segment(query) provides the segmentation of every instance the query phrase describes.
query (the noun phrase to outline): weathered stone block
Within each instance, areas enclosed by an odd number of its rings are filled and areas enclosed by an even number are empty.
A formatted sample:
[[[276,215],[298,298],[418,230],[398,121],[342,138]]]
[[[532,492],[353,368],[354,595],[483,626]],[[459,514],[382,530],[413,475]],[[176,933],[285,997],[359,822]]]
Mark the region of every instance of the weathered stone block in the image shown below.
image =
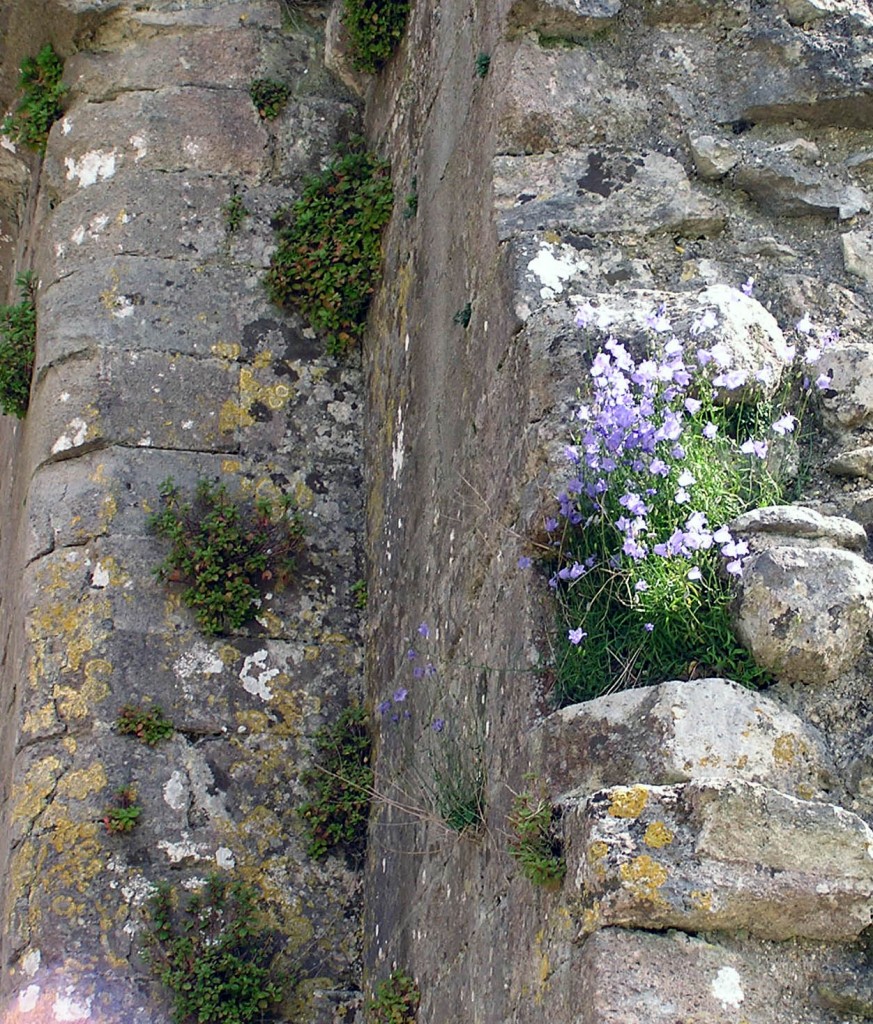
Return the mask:
[[[724,177],[739,161],[740,155],[736,148],[725,140],[709,135],[695,135],[688,136],[689,148],[699,175],[706,180],[717,180]]]
[[[672,681],[654,687],[624,691],[565,708],[550,715],[533,734],[534,760],[552,795],[590,793],[602,787],[639,783],[666,785],[698,778],[736,778],[761,783],[806,799],[819,796],[832,779],[833,771],[825,744],[818,732],[768,697],[751,692],[726,679]]]
[[[571,807],[564,820],[569,877],[590,904],[582,924],[590,929],[611,924],[649,929],[675,927],[687,931],[745,930],[768,939],[800,937],[838,941],[853,939],[873,921],[873,833],[862,819],[836,806],[803,801],[754,783],[722,780],[697,780],[672,787],[633,786],[603,790]]]
[[[820,367],[823,373],[829,374],[831,381],[828,390],[823,396],[823,413],[826,425],[838,428],[855,428],[865,424],[873,417],[873,346],[858,342],[847,344],[837,344],[826,349],[821,358]]]
[[[867,535],[860,523],[840,516],[826,515],[801,505],[776,505],[754,509],[737,517],[729,524],[732,531],[748,539],[755,552],[789,541],[799,546],[836,547],[863,554],[867,546]]]
[[[621,0],[515,0],[508,13],[507,28],[511,33],[534,31],[545,37],[572,40],[585,39],[609,26],[621,11]]]
[[[759,664],[781,679],[810,683],[828,683],[855,665],[864,649],[869,631],[873,625],[873,567],[857,554],[839,549],[780,545],[753,555],[744,562],[742,587],[735,606],[734,619],[737,634]]]

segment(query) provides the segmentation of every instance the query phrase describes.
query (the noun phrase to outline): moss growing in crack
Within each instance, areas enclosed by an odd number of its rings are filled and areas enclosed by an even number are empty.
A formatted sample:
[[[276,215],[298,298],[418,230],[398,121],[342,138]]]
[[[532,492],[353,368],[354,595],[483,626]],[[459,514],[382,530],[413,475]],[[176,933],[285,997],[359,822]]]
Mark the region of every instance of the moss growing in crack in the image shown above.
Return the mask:
[[[265,279],[268,295],[278,305],[295,307],[325,338],[329,354],[342,355],[361,338],[382,260],[381,235],[391,215],[393,196],[388,163],[356,147],[336,159],[324,172],[305,181],[302,198],[289,209],[277,214],[278,244]]]
[[[257,894],[251,886],[213,872],[201,889],[188,895],[181,904],[179,896],[169,884],[160,884],[149,903],[149,929],[147,955],[160,979],[173,993],[173,1019],[179,1024],[257,1024],[276,1019],[272,1011],[283,996],[283,987],[271,977],[270,951],[257,909]]]
[[[262,120],[272,120],[276,118],[285,106],[290,96],[290,89],[286,84],[270,79],[257,79],[250,84],[249,94]]]
[[[128,785],[118,789],[114,796],[113,802],[105,811],[103,821],[108,831],[114,833],[127,833],[133,830],[138,823],[142,813],[142,808],[136,803],[136,791],[134,785]]]
[[[342,20],[348,34],[353,65],[358,70],[376,74],[392,56],[405,31],[410,7],[409,0],[345,0],[343,9]]]
[[[36,330],[35,281],[31,272],[17,276],[16,281],[22,299],[17,305],[0,306],[0,407],[3,413],[23,418],[28,408],[32,373],[34,363]]]
[[[302,781],[310,790],[312,798],[298,809],[308,836],[307,854],[320,859],[337,847],[341,847],[353,860],[360,860],[364,852],[373,782],[373,771],[370,763],[371,741],[367,715],[363,707],[352,705],[344,710],[333,724],[323,727],[315,736],[315,765],[303,774]]]
[[[173,734],[175,730],[173,723],[166,718],[161,707],[157,705],[137,705],[127,704],[122,707],[116,725],[118,732],[123,735],[132,735],[148,746],[155,747],[163,740],[169,739]]]
[[[8,135],[12,141],[41,154],[45,152],[49,131],[52,124],[62,116],[61,99],[68,90],[62,83],[63,62],[48,43],[35,57],[26,58],[20,68],[19,86],[22,96],[14,112],[6,116],[0,128],[0,133]]]
[[[262,497],[253,502],[232,500],[224,485],[199,480],[192,501],[186,500],[170,478],[160,488],[160,510],[149,518],[149,528],[172,543],[170,553],[154,572],[162,582],[185,584],[181,600],[193,610],[203,632],[213,635],[240,628],[251,618],[263,589],[285,585],[291,578],[303,540],[302,524],[290,498],[284,496],[278,504]]]
[[[510,855],[517,861],[524,877],[535,884],[550,887],[560,885],[566,873],[566,864],[557,825],[561,812],[553,806],[541,788],[537,794],[527,791],[516,796],[507,820],[510,833],[509,846]]]
[[[420,990],[414,979],[399,969],[394,969],[387,978],[378,983],[375,989],[373,998],[367,1005],[367,1024],[411,1024],[415,1021],[420,1001]]]

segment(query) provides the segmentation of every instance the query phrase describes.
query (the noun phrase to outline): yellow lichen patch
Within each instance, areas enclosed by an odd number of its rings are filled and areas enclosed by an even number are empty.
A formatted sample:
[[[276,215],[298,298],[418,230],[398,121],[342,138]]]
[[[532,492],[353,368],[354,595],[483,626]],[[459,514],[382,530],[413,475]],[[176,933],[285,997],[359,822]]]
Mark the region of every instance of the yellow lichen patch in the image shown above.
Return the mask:
[[[51,638],[51,650],[59,652],[53,656],[59,663],[60,671],[78,671],[85,656],[106,637],[107,631],[103,624],[111,615],[109,599],[83,589],[87,574],[87,561],[74,551],[63,557],[47,560],[37,573],[36,588],[43,598],[40,604],[32,609],[27,625],[29,639]],[[49,666],[43,662],[40,666],[40,675],[46,674]],[[47,645],[40,653],[45,659],[48,651]]]
[[[284,622],[277,614],[269,610],[261,610],[255,618],[262,626],[269,636],[274,636],[281,635],[284,630]]]
[[[254,403],[258,402],[275,411],[282,409],[293,396],[294,392],[290,385],[280,382],[270,385],[263,384],[258,381],[251,369],[245,368],[240,371],[240,406],[248,412]]]
[[[221,462],[221,469],[222,473],[231,474],[238,474],[241,470],[242,466],[240,461],[236,459],[223,459]]]
[[[600,927],[601,914],[599,904],[595,906],[585,909],[582,915],[581,923],[580,927],[583,934],[590,934]]]
[[[23,733],[27,735],[36,735],[52,731],[57,724],[54,702],[45,703],[36,711],[26,713],[22,727]]]
[[[294,503],[298,509],[307,509],[313,506],[315,499],[314,492],[308,487],[303,479],[299,479],[294,483],[293,495]]]
[[[266,348],[263,352],[257,353],[252,361],[252,366],[257,369],[263,369],[268,367],[272,364],[273,355],[271,351]]]
[[[557,232],[551,229],[549,229],[543,232],[543,240],[550,244],[557,245],[561,243],[561,237]]]
[[[308,646],[304,648],[304,660],[308,662],[316,661],[320,656],[321,652],[319,647],[315,646]]]
[[[698,761],[698,767],[707,768],[719,767],[721,764],[721,759],[718,755],[712,754],[701,757]]]
[[[261,867],[242,865],[238,868],[238,874],[243,880],[264,894],[264,902],[259,904],[268,923],[272,924],[280,930],[289,949],[298,948],[311,941],[314,933],[312,922],[301,912],[299,899],[289,900],[289,893],[286,887],[278,884],[265,874]]]
[[[596,876],[602,877],[605,873],[605,867],[602,861],[606,857],[609,848],[606,842],[598,840],[590,844],[587,851],[587,857],[589,866]]]
[[[105,527],[109,525],[116,516],[118,507],[117,499],[111,494],[107,494],[102,498],[100,507],[98,512],[98,516],[101,526]]]
[[[668,877],[668,871],[663,865],[652,859],[649,855],[644,854],[620,865],[620,876],[625,887],[635,898],[654,903],[663,903],[664,901],[658,890],[664,885]]]
[[[801,752],[805,749],[805,745],[798,741],[798,740],[793,734],[783,733],[775,739],[773,746],[773,759],[779,764],[786,767],[790,765]]]
[[[95,705],[109,696],[110,692],[108,681],[112,672],[112,665],[104,659],[92,659],[85,664],[83,684],[77,689],[72,686],[55,685],[53,692],[60,716],[67,719],[82,719],[87,717]]]
[[[240,403],[227,399],[223,404],[219,413],[219,432],[224,433],[231,433],[237,429],[254,425],[254,419]]]
[[[211,351],[213,355],[219,358],[235,361],[239,356],[241,352],[241,347],[239,343],[233,343],[221,341],[211,346]]]
[[[110,284],[108,288],[101,292],[100,297],[101,304],[109,311],[115,311],[119,304],[118,292],[120,287],[120,275],[117,267],[112,267],[109,272]]]
[[[268,730],[270,723],[270,718],[265,713],[255,710],[244,710],[236,713],[235,717],[239,726],[244,727],[249,734],[260,735]]]
[[[242,656],[240,651],[230,644],[222,644],[216,652],[219,658],[225,666],[231,666],[237,662]]]
[[[708,912],[712,911],[713,899],[713,895],[711,891],[701,891],[695,890],[690,893],[690,899],[696,908]]]
[[[806,783],[799,783],[796,788],[796,796],[804,800],[812,800],[815,795],[815,791],[812,786]]]
[[[612,817],[631,819],[637,818],[645,807],[648,800],[648,789],[640,784],[629,788],[618,787],[614,790],[609,812]]]
[[[13,790],[12,801],[12,819],[15,824],[26,825],[26,831],[30,828],[35,820],[45,809],[55,789],[58,778],[63,770],[61,761],[57,757],[52,755],[35,762],[28,770],[22,783]]]
[[[100,792],[109,785],[104,766],[98,762],[87,768],[68,772],[62,776],[58,782],[56,796],[70,798],[78,800],[84,800],[92,793]]]
[[[663,822],[658,821],[648,824],[643,838],[646,845],[652,848],[662,848],[670,844],[674,838],[674,834]]]
[[[547,980],[551,973],[551,968],[549,958],[546,953],[540,954],[538,978],[540,984],[544,984]]]

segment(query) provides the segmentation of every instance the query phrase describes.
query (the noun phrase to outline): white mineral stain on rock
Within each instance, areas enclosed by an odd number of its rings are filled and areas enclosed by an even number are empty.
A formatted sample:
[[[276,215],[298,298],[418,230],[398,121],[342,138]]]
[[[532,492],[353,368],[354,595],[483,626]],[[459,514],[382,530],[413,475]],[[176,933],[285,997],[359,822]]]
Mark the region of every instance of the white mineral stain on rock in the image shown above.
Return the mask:
[[[66,179],[72,181],[78,179],[80,187],[87,187],[94,184],[99,180],[107,180],[115,175],[118,152],[114,149],[108,152],[101,150],[90,151],[77,160],[71,157],[67,157],[64,162],[67,170]]]
[[[68,135],[73,128],[73,124],[72,120],[68,117],[62,117],[60,124],[60,129],[63,135]]]
[[[81,225],[75,229],[71,236],[71,239],[77,246],[82,244],[85,238],[86,231],[84,225]]]
[[[24,989],[19,991],[18,998],[18,1009],[20,1013],[30,1013],[35,1009],[38,1002],[40,991],[40,985],[33,984]]]
[[[268,684],[270,680],[279,674],[279,668],[265,668],[269,653],[265,648],[245,658],[239,677],[246,691],[266,701],[273,699],[273,693]]]
[[[712,995],[725,1006],[737,1008],[744,999],[744,994],[741,986],[739,973],[733,967],[722,967],[711,984]]]
[[[203,858],[196,844],[189,840],[172,843],[166,840],[160,840],[157,844],[158,848],[165,852],[171,863],[179,863],[186,860],[193,860],[198,861]]]
[[[230,870],[234,868],[235,864],[235,859],[230,849],[225,847],[220,847],[216,850],[215,859],[218,867],[225,870]]]
[[[528,269],[539,278],[542,283],[540,294],[543,299],[551,299],[564,290],[564,281],[569,280],[579,268],[569,256],[559,258],[555,256],[550,246],[542,245],[538,254],[528,264]]]
[[[92,588],[102,589],[108,586],[110,582],[110,572],[98,561],[93,569],[91,579],[91,584]]]
[[[132,316],[135,308],[131,299],[124,295],[120,295],[116,299],[112,313],[113,316],[119,319],[123,319]]]
[[[80,1002],[75,997],[75,990],[74,986],[68,986],[63,994],[57,994],[53,1006],[53,1013],[55,1020],[63,1022],[73,1022],[87,1019],[91,1017],[91,1007],[92,997],[88,996]]]
[[[38,970],[41,962],[41,952],[38,948],[34,950],[29,950],[22,959],[21,963],[21,967],[25,974],[30,978],[34,977]]]
[[[147,155],[148,150],[145,138],[140,135],[131,135],[128,141],[135,151],[134,161],[137,163]]]
[[[220,657],[203,642],[197,642],[174,663],[173,669],[180,678],[186,680],[198,673],[202,675],[213,675],[221,673],[224,666]]]
[[[173,772],[170,778],[163,787],[163,796],[165,801],[174,811],[181,812],[187,807],[189,800],[189,790],[187,776],[179,770]]]
[[[0,147],[16,155],[17,150],[13,142],[5,135],[0,135]]]
[[[404,433],[402,421],[402,408],[398,407],[397,414],[397,433],[392,448],[392,480],[396,481],[403,467],[404,457]]]
[[[77,417],[71,420],[67,425],[67,429],[68,433],[62,434],[55,442],[51,450],[52,454],[56,454],[60,452],[79,446],[84,443],[87,433],[87,424],[85,420]]]

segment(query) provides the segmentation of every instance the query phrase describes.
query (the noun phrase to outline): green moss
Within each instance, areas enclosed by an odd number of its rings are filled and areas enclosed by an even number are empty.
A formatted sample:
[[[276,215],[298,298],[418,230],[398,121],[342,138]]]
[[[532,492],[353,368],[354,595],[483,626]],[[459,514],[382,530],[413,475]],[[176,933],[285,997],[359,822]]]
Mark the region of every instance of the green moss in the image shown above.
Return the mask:
[[[257,79],[251,83],[249,93],[260,117],[264,120],[271,120],[277,117],[286,104],[290,96],[290,88],[283,83],[269,79]]]
[[[21,300],[17,305],[0,306],[0,408],[4,413],[23,418],[28,408],[35,351],[36,321],[35,290],[36,286],[32,273],[18,275],[16,283],[20,290]]]
[[[302,198],[289,210],[278,214],[278,244],[265,280],[270,299],[279,305],[296,307],[315,329],[324,334],[329,353],[340,355],[353,346],[363,334],[368,309],[382,261],[381,236],[392,212],[393,194],[387,163],[364,151],[355,149],[334,161],[323,173],[310,178],[304,185]]]
[[[62,116],[61,98],[68,90],[61,82],[63,62],[48,43],[36,56],[25,59],[20,68],[19,87],[23,94],[14,112],[6,117],[0,127],[0,132],[9,136],[13,141],[41,154],[45,152],[49,131],[52,124]]]
[[[353,65],[359,70],[370,73],[377,73],[391,57],[404,34],[410,7],[409,0],[345,0],[342,17],[349,39]]]
[[[116,725],[118,732],[123,735],[132,735],[148,746],[155,747],[160,742],[171,737],[175,730],[172,722],[166,718],[160,706],[148,706],[127,704],[121,709]]]
[[[420,1001],[420,990],[413,978],[402,971],[395,969],[387,979],[383,979],[376,987],[373,998],[367,1005],[367,1024],[411,1024],[415,1021]]]
[[[509,853],[518,862],[523,876],[535,884],[547,886],[560,884],[566,873],[566,865],[557,828],[559,814],[543,793],[535,794],[528,790],[515,797],[507,822],[509,830]]]

